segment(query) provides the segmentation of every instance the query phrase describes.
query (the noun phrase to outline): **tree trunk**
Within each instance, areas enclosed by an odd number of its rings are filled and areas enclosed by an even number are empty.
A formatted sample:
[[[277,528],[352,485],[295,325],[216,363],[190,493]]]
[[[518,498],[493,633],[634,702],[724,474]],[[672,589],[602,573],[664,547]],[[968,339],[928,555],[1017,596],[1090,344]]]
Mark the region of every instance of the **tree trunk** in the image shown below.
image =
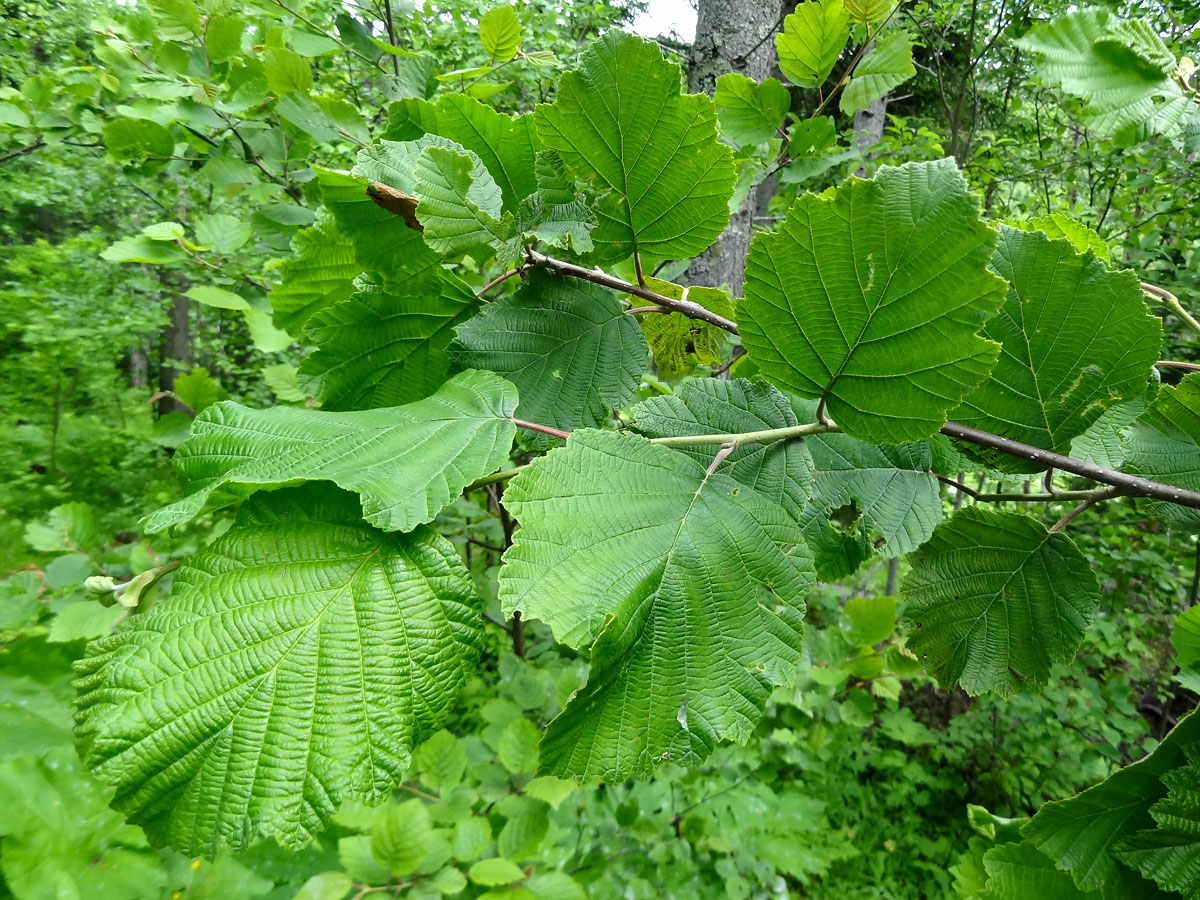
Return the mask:
[[[689,54],[689,90],[713,94],[717,77],[732,70],[759,81],[770,76],[777,60],[773,36],[778,29],[782,7],[780,0],[698,0],[698,15],[695,39]],[[750,240],[759,191],[773,189],[765,185],[750,191],[740,210],[731,217],[729,224],[715,245],[694,260],[687,270],[685,280],[695,284],[716,286],[727,285],[737,297],[741,292],[745,259]]]
[[[866,109],[859,110],[854,113],[853,122],[856,148],[864,154],[856,174],[861,175],[866,174],[866,165],[869,159],[867,152],[882,140],[886,120],[887,96],[870,102]]]
[[[159,391],[165,393],[173,391],[175,378],[180,374],[180,370],[175,364],[187,365],[191,359],[191,348],[189,322],[189,299],[179,291],[175,291],[172,296],[168,322],[160,335],[160,362],[158,382]],[[174,411],[189,412],[187,408],[170,394],[159,398],[157,410],[160,417]],[[170,287],[179,287],[168,282],[163,282]]]

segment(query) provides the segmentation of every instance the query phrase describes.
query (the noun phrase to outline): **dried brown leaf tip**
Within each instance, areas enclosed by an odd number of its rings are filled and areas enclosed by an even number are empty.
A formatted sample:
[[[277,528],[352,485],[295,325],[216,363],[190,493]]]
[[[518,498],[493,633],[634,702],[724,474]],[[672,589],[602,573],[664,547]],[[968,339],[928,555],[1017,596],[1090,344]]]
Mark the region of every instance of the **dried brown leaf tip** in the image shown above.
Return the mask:
[[[417,219],[415,213],[419,201],[413,196],[381,182],[373,181],[368,184],[367,195],[380,207],[402,218],[408,227],[419,232],[424,230],[423,226]]]

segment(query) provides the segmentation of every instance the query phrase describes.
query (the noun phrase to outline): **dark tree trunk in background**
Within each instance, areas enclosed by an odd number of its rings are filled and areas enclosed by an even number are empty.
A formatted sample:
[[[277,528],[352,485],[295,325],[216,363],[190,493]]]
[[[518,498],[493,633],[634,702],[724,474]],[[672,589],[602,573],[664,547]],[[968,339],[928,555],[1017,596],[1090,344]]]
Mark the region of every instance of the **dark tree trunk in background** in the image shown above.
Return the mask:
[[[866,153],[882,139],[886,120],[886,112],[888,100],[886,95],[882,98],[871,101],[866,109],[856,111],[853,118],[853,127],[855,135],[855,147],[864,153],[864,158],[858,169],[858,175],[864,174],[867,158]]]
[[[158,385],[160,393],[173,391],[174,381],[181,370],[173,363],[188,364],[191,359],[191,348],[189,322],[189,299],[182,294],[182,286],[165,282],[166,286],[174,288],[169,313],[169,319],[160,336],[160,363]],[[159,398],[157,410],[160,417],[174,411],[189,412],[188,408],[171,396]]]
[[[771,76],[777,61],[774,39],[781,16],[782,3],[778,0],[698,0],[698,15],[695,39],[689,54],[689,90],[713,94],[717,77],[732,70],[759,81]],[[733,215],[727,228],[715,245],[691,263],[686,274],[686,281],[700,285],[729,285],[735,297],[740,296],[744,267],[760,190],[769,191],[773,188],[764,185],[750,192],[740,211]]]
[[[149,361],[145,351],[141,346],[132,348],[128,352],[126,362],[128,374],[129,386],[133,388],[145,388],[149,386]]]

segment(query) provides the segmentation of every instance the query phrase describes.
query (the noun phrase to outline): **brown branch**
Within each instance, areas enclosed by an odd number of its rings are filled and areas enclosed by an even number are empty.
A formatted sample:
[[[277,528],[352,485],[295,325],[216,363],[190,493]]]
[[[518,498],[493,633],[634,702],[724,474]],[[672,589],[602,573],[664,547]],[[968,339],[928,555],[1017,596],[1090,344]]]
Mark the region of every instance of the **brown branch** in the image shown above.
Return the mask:
[[[518,267],[508,271],[494,279],[476,292],[476,297],[482,297],[494,288],[513,276],[519,275],[523,273],[525,267]]]
[[[566,440],[569,436],[568,432],[549,426],[517,419],[511,419],[516,427],[538,432],[562,439]]]
[[[1186,507],[1200,509],[1200,493],[1153,481],[1065,456],[952,422],[947,422],[941,429],[941,434],[1050,467],[1118,488],[1120,494],[1159,500]],[[1055,496],[1062,499],[1064,491]]]
[[[1200,371],[1200,364],[1180,361],[1166,360],[1160,360],[1155,363],[1155,366],[1175,368],[1191,371]]]
[[[584,280],[621,292],[639,297],[664,308],[698,320],[704,321],[733,334],[737,334],[737,326],[734,322],[719,315],[692,301],[678,300],[664,296],[639,285],[633,284],[594,269],[590,269],[546,256],[530,249],[527,253],[528,262],[532,265],[548,269],[557,274]]]

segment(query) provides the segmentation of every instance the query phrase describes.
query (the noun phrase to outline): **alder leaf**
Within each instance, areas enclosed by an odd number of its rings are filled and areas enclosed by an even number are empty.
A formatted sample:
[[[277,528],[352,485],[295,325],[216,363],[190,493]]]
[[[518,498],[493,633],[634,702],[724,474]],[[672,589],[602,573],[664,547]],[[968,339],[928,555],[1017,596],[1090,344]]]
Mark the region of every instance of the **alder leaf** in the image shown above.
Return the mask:
[[[987,900],[1031,900],[1037,898],[1060,900],[1103,900],[1099,892],[1086,894],[1076,889],[1069,875],[1056,869],[1053,861],[1027,841],[997,844],[983,855],[983,864],[988,877],[986,890],[978,896]]]
[[[323,409],[337,411],[401,405],[430,395],[445,381],[449,363],[447,351],[455,326],[469,318],[479,306],[474,291],[454,274],[442,270],[435,293],[420,286],[416,291],[406,290],[403,284],[386,287],[363,278],[358,292],[349,300],[326,309],[309,319],[305,337],[319,348],[305,359],[299,370],[306,388],[321,400]]]
[[[848,16],[852,21],[864,24],[870,24],[885,18],[895,5],[896,0],[845,0],[845,9]]]
[[[850,22],[841,0],[808,0],[796,6],[795,11],[784,19],[783,30],[774,37],[781,71],[794,85],[812,89],[820,87],[829,76],[850,35]]]
[[[1099,602],[1099,587],[1090,564],[1066,534],[1052,533],[1039,521],[1023,514],[986,511],[978,507],[967,507],[941,525],[912,559],[912,569],[900,589],[906,604],[903,616],[913,625],[907,645],[947,689],[956,682],[972,695],[1042,689],[1053,665],[1072,660]]]
[[[759,83],[739,73],[729,72],[716,79],[714,99],[722,131],[738,144],[754,144],[776,137],[790,106],[790,94],[777,79],[769,78]]]
[[[1148,23],[1137,20],[1121,22],[1106,9],[1092,8],[1078,10],[1038,25],[1014,43],[1036,55],[1039,75],[1082,101],[1080,116],[1085,126],[1108,137],[1118,137],[1125,145],[1152,133],[1177,134],[1193,105],[1170,75],[1175,66],[1174,56]]]
[[[783,506],[803,528],[819,574],[857,566],[863,557],[879,549],[889,556],[909,552],[927,540],[942,517],[942,504],[931,468],[932,458],[928,443],[876,447],[843,435],[830,433],[783,441],[741,444],[727,459],[720,470]],[[815,403],[788,397],[769,384],[744,380],[701,379],[687,382],[677,396],[653,397],[631,410],[638,430],[652,437],[753,432],[815,422]],[[719,449],[717,444],[679,449],[707,466]],[[830,521],[853,503],[856,518],[849,528],[835,529]]]
[[[766,378],[803,397],[826,400],[828,412],[848,435],[873,443],[903,443],[935,435],[958,400],[988,375],[1000,346],[976,334],[1004,300],[1004,282],[987,270],[996,235],[978,219],[978,203],[951,159],[881,169],[873,181],[851,179],[830,195],[803,194],[791,208],[780,232],[757,234],[750,244],[743,299],[737,309],[740,336],[750,358]]]
[[[502,190],[504,211],[516,213],[521,200],[532,194],[538,186],[535,174],[535,147],[537,143],[532,114],[509,117],[473,98],[461,93],[449,93],[441,95],[435,105],[422,100],[411,99],[392,104],[389,108],[387,129],[382,137],[391,141],[413,141],[426,134],[436,134],[457,144],[478,156]]]
[[[1083,890],[1096,890],[1113,884],[1120,870],[1111,853],[1122,839],[1154,824],[1149,811],[1156,801],[1168,794],[1161,779],[1164,774],[1186,763],[1184,748],[1200,740],[1200,715],[1186,714],[1150,754],[1139,761],[1120,769],[1101,782],[1071,798],[1044,804],[1022,829],[1023,836],[1052,859],[1060,869],[1070,872],[1077,886]]]
[[[891,30],[878,38],[875,45],[855,68],[851,80],[843,90],[838,106],[844,114],[850,115],[859,110],[866,109],[872,101],[882,97],[891,90],[911,78],[916,72],[912,59],[912,39],[905,31]]]
[[[439,729],[480,653],[480,602],[458,553],[448,541],[422,525],[409,534],[385,534],[362,524],[357,499],[328,485],[309,485],[253,498],[240,510],[235,525],[177,572],[172,596],[133,618],[111,635],[93,642],[77,667],[78,727],[85,764],[117,790],[113,805],[145,828],[152,839],[191,854],[214,855],[222,846],[239,850],[258,836],[272,836],[293,849],[309,842],[346,798],[378,804],[404,778],[413,746]]]
[[[503,5],[488,10],[480,19],[480,38],[485,53],[491,57],[492,63],[510,61],[515,55],[521,41],[521,28],[516,12],[511,6]]]
[[[1052,241],[1038,231],[1025,232],[1002,225],[991,268],[1009,282],[1007,298],[999,314],[986,325],[984,334],[1002,344],[1002,353],[990,375],[950,414],[953,421],[1058,453],[1069,454],[1071,440],[1086,431],[1106,409],[1144,394],[1161,346],[1161,322],[1148,310],[1135,273],[1113,271],[1090,253],[1080,256],[1067,240]],[[1006,471],[1035,472],[1045,468],[1035,463],[1021,462],[1003,453],[983,456],[988,464]]]
[[[566,170],[561,158],[553,151],[537,152],[535,167],[538,190],[522,201],[518,217],[518,227],[522,234],[543,241],[551,246],[575,253],[590,253],[594,248],[590,234],[599,222],[596,215],[587,204],[585,195],[576,191],[574,180]]]
[[[1115,848],[1114,854],[1118,860],[1132,867],[1167,891],[1172,891],[1193,898],[1200,894],[1200,763],[1196,762],[1196,745],[1191,745],[1193,762],[1163,774],[1161,780],[1168,790],[1168,795],[1150,807],[1150,814],[1156,824],[1156,828],[1143,830],[1125,840]]]
[[[506,615],[516,610],[550,624],[557,640],[581,648],[592,644],[590,681],[549,725],[542,743],[542,773],[619,780],[632,774],[647,775],[659,760],[698,764],[722,738],[745,741],[754,729],[772,685],[791,683],[798,663],[803,599],[815,579],[800,530],[783,508],[719,471],[710,475],[690,457],[635,436],[586,429],[575,432],[565,446],[533,462],[506,488],[504,502],[522,524],[500,574],[500,595]]]
[[[521,418],[567,430],[604,423],[615,409],[624,408],[635,395],[645,368],[648,349],[637,324],[611,292],[590,284],[535,270],[527,274],[527,282],[517,293],[486,305],[480,314],[459,326],[450,353],[456,367],[492,370],[516,385],[519,397],[518,414]]]
[[[281,266],[282,283],[269,294],[275,325],[298,335],[307,320],[318,311],[349,298],[354,291],[353,280],[363,270],[357,259],[353,243],[340,232],[331,214],[322,212],[312,227],[299,230],[292,241],[293,256]]]
[[[715,367],[720,364],[723,350],[728,346],[728,333],[714,325],[679,314],[653,313],[641,317],[641,328],[653,353],[656,372],[662,378],[673,378],[693,371],[697,365]],[[691,301],[710,311],[729,319],[733,319],[734,309],[727,291],[719,288],[696,286],[687,287],[647,276],[645,285],[657,293],[674,299]]]
[[[578,70],[563,75],[554,104],[537,106],[535,124],[543,145],[558,152],[568,167],[600,195],[595,208],[600,222],[592,234],[597,262],[613,262],[638,252],[661,258],[688,258],[705,250],[723,231],[729,219],[728,203],[735,181],[731,149],[717,142],[716,119],[712,99],[702,94],[680,94],[680,67],[664,60],[658,45],[612,28],[582,53]]]
[[[419,200],[416,214],[424,228],[423,237],[429,246],[442,255],[472,253],[512,238],[514,233],[513,216],[503,214],[501,190],[479,158],[468,151],[430,145],[422,148],[414,164],[415,194]]]
[[[363,516],[373,525],[387,531],[405,531],[430,520],[473,480],[493,471],[507,460],[515,429],[510,420],[518,400],[513,386],[490,372],[468,371],[451,378],[431,397],[400,407],[351,412],[332,412],[292,407],[255,410],[227,401],[208,407],[192,424],[191,434],[172,459],[187,496],[147,517],[144,527],[152,533],[187,521],[203,511],[232,504],[257,491],[303,480],[328,480],[360,495]]]
[[[1200,490],[1200,374],[1192,373],[1185,376],[1176,387],[1163,386],[1147,411],[1122,433],[1121,447],[1126,457],[1125,471],[1189,490]],[[1168,521],[1194,528],[1200,521],[1197,511],[1162,501],[1143,501],[1155,515]]]

